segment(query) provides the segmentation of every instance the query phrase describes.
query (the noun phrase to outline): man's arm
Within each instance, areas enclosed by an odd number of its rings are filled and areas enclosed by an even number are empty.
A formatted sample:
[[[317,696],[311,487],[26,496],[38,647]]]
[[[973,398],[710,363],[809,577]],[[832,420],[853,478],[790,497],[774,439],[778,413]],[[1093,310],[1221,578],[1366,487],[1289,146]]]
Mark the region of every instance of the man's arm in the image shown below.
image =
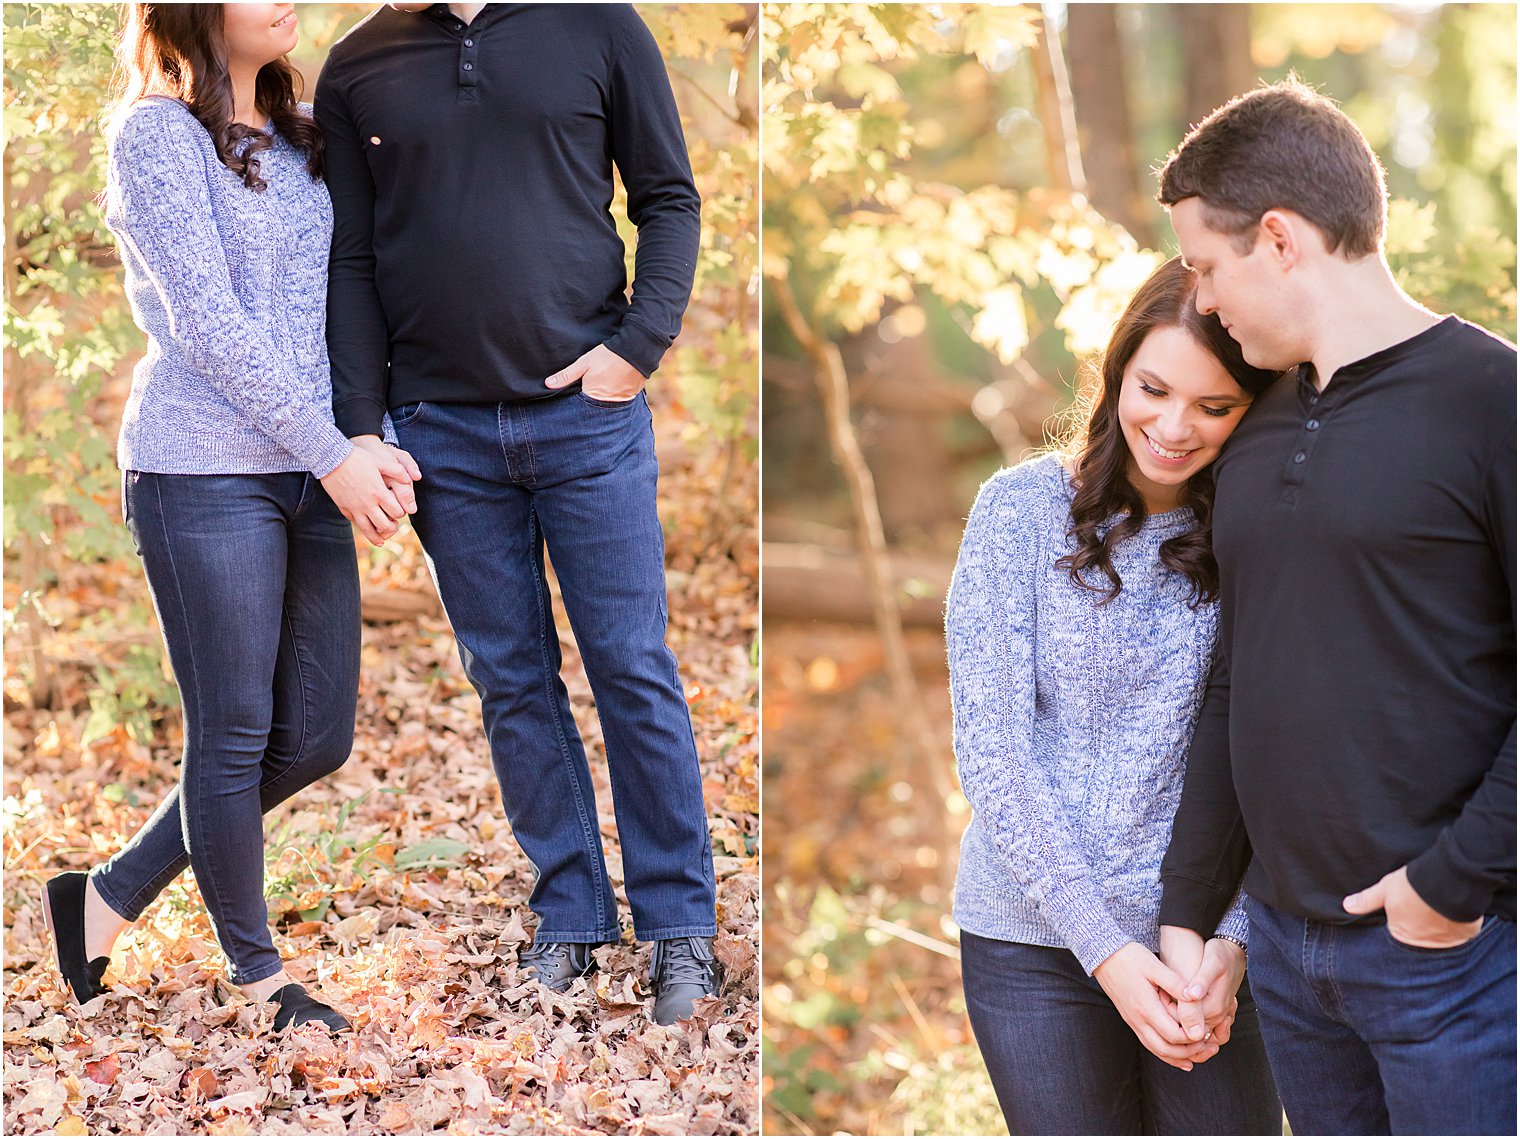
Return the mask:
[[[632,302],[620,329],[605,345],[648,378],[676,337],[691,294],[700,239],[700,199],[692,177],[683,131],[664,61],[650,31],[631,8],[619,15],[610,93],[612,156],[627,191],[629,218],[638,229]]]
[[[1213,668],[1190,748],[1182,797],[1173,825],[1170,843],[1161,868],[1163,894],[1159,923],[1193,930],[1206,939],[1212,937],[1235,897],[1252,853],[1234,787],[1229,745],[1229,710],[1230,700],[1229,633],[1223,614]]]
[[[1514,884],[1516,869],[1516,730],[1513,721],[1491,767],[1457,817],[1439,836],[1431,847],[1366,890],[1345,899],[1348,912],[1365,913],[1384,908],[1391,933],[1410,944],[1436,947],[1457,944],[1474,935],[1497,890]],[[1516,614],[1516,455],[1513,431],[1502,433],[1483,488],[1483,519],[1488,541],[1507,583],[1511,626]]]
[[[345,436],[381,435],[386,399],[389,332],[377,289],[373,238],[375,190],[361,140],[353,120],[344,85],[336,78],[334,62],[329,58],[318,81],[315,98],[315,117],[325,136],[325,179],[332,199],[334,224],[329,273],[327,335],[332,380],[334,421]]]

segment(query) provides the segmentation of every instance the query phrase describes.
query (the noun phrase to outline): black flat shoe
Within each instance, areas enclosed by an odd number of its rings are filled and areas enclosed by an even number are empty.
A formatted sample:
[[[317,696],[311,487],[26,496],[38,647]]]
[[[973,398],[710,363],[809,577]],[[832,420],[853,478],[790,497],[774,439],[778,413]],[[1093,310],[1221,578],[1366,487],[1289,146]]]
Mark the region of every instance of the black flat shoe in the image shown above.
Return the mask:
[[[335,1032],[351,1028],[350,1022],[332,1007],[310,996],[301,984],[292,982],[275,991],[268,999],[278,1004],[273,1026],[276,1032],[292,1025],[297,1026],[312,1021],[319,1021]]]
[[[541,983],[556,992],[566,992],[576,978],[595,972],[598,964],[591,952],[602,943],[536,941],[519,955],[519,965]]]
[[[85,890],[88,874],[78,871],[61,873],[46,882],[41,893],[41,902],[45,924],[53,938],[58,968],[76,999],[82,1005],[108,990],[101,983],[110,959],[108,955],[86,961],[84,935]]]

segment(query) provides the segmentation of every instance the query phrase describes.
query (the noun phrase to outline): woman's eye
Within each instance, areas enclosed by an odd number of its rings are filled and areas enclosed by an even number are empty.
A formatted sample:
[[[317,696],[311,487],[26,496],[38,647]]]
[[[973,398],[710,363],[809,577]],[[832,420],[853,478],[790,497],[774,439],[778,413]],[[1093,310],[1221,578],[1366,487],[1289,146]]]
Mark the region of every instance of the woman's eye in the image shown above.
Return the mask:
[[[1203,407],[1204,414],[1214,417],[1224,417],[1228,415],[1231,409],[1227,408],[1219,408]]]
[[[1148,385],[1142,381],[1137,381],[1143,392],[1152,396],[1163,396],[1167,393]]]

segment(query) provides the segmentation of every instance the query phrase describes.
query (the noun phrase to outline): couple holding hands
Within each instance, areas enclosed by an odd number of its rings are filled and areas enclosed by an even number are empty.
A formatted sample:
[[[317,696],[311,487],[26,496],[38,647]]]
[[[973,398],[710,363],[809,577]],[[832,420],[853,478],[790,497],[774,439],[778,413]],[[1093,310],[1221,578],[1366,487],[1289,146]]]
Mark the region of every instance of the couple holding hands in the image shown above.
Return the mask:
[[[1067,450],[1000,472],[984,485],[969,518],[946,608],[957,765],[974,816],[964,836],[955,903],[968,1014],[1012,1133],[1280,1134],[1283,1109],[1295,1134],[1514,1134],[1516,1125],[1515,752],[1516,356],[1514,346],[1458,318],[1431,313],[1400,290],[1382,253],[1386,195],[1382,166],[1355,125],[1329,101],[1292,79],[1239,96],[1197,125],[1164,164],[1159,185],[1182,251],[1141,286],[1117,325],[1102,361],[1087,430]]]
[[[288,976],[271,939],[263,891],[263,813],[344,763],[352,746],[360,664],[359,577],[351,522],[378,545],[412,514],[482,712],[508,818],[537,875],[530,902],[539,924],[519,964],[556,991],[595,968],[594,948],[621,938],[616,898],[603,857],[591,776],[566,693],[544,564],[550,553],[602,721],[636,937],[652,943],[653,1019],[670,1025],[717,988],[715,882],[695,741],[674,655],[667,649],[663,538],[656,510],[656,457],[644,384],[678,333],[695,274],[701,210],[663,60],[650,33],[628,5],[394,5],[376,10],[332,48],[311,108],[297,101],[295,6],[288,4],[129,4],[119,51],[126,86],[108,125],[107,220],[118,241],[132,313],[149,339],[124,414],[119,450],[126,522],[141,557],[183,701],[185,746],[180,781],[131,841],[105,864],[49,879],[42,900],[61,972],[81,1004],[100,994],[114,940],[187,865],[193,868],[234,981],[251,998],[276,1003],[275,1027],[315,1020],[343,1030],[349,1021]],[[639,235],[633,299],[627,300],[624,248],[610,213],[616,164]]]

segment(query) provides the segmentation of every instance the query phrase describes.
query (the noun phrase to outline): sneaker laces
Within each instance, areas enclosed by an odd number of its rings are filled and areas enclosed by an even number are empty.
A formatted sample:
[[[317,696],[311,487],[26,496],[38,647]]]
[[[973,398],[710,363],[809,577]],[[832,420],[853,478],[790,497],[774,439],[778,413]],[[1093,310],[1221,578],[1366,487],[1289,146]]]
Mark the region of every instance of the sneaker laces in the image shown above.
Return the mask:
[[[540,943],[535,941],[530,947],[519,954],[519,964],[526,966],[536,966],[548,963],[555,963],[568,959],[571,949],[569,943],[549,941]]]
[[[706,987],[713,983],[711,950],[705,939],[693,937],[656,941],[651,962],[651,976],[656,984],[690,983]]]

